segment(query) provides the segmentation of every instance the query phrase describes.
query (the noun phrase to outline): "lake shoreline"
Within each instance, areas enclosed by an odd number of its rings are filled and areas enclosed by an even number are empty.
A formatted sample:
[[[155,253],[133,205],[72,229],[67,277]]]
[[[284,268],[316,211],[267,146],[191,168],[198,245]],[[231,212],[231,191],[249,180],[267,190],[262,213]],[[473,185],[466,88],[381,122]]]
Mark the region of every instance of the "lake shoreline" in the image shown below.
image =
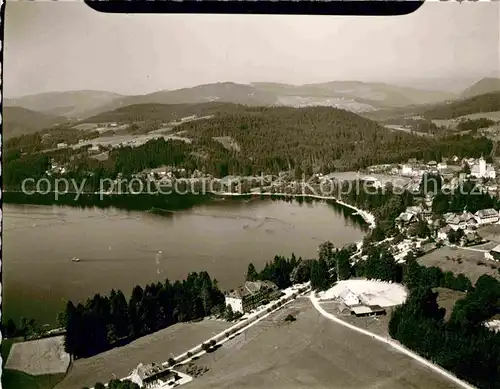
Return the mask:
[[[90,206],[82,207],[58,205],[14,204],[7,202],[4,209],[6,249],[5,254],[10,265],[4,270],[6,314],[18,321],[23,315],[33,317],[41,323],[56,324],[55,317],[60,310],[62,300],[82,301],[96,293],[107,293],[111,288],[120,289],[128,296],[133,286],[186,278],[188,272],[205,270],[217,278],[224,289],[234,288],[244,280],[244,274],[249,262],[253,262],[257,268],[262,268],[277,255],[295,255],[307,258],[315,256],[319,244],[330,239],[338,248],[361,240],[367,233],[367,226],[359,215],[353,216],[350,208],[336,205],[334,201],[296,200],[278,200],[273,196],[212,196],[210,201],[199,202],[191,207],[175,210],[128,210]],[[71,261],[72,256],[80,259],[78,265]],[[33,243],[26,246],[26,239]]]
[[[211,194],[217,197],[259,197],[263,196],[283,198],[307,198],[319,200],[330,200],[346,208],[352,209],[356,212],[351,215],[354,216],[359,215],[369,227],[371,229],[376,228],[375,216],[371,213],[367,211],[352,205],[340,200],[333,196],[324,196],[309,194],[298,194],[276,193],[243,193],[221,192],[211,192]]]
[[[30,205],[51,205],[81,207],[91,207],[104,208],[113,207],[124,210],[149,212],[152,210],[161,210],[167,214],[175,210],[158,206],[156,202],[152,203],[150,207],[138,206],[127,206],[133,204],[113,204],[112,198],[139,198],[137,197],[150,199],[157,198],[162,198],[158,194],[152,195],[120,194],[119,195],[109,194],[104,195],[93,193],[85,193],[80,195],[83,199],[95,197],[99,197],[100,201],[104,201],[104,204],[90,200],[90,203],[84,201],[74,200],[78,193],[69,193],[61,194],[62,202],[45,194],[38,194],[30,195],[19,192],[4,191],[3,201],[7,204]],[[245,198],[268,197],[275,197],[284,199],[291,198],[295,199],[300,198],[304,199],[306,198],[318,200],[329,200],[356,212],[351,215],[354,216],[359,215],[367,226],[371,229],[375,228],[376,224],[375,217],[372,213],[340,200],[333,196],[323,196],[311,194],[264,193],[256,192],[239,193],[227,192],[209,192],[202,194],[190,194],[168,195],[162,197],[174,196],[178,198],[185,196],[191,200],[176,209],[187,209],[191,208],[195,205],[212,201],[222,198]],[[36,200],[34,201],[15,201],[11,196],[17,196],[25,199]],[[199,201],[191,201],[194,199],[199,200],[200,196],[204,197]],[[67,200],[68,197],[73,198],[72,202]],[[37,198],[44,200],[36,201]]]

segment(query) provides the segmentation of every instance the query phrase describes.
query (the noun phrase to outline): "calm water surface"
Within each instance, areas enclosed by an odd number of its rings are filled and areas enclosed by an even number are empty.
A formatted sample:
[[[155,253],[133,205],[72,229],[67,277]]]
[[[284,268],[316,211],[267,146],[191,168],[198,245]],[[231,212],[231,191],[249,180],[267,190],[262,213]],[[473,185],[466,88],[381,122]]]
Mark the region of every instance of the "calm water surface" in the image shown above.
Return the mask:
[[[244,201],[226,200],[197,206],[189,210],[175,212],[172,216],[160,216],[142,212],[130,212],[113,209],[82,209],[58,206],[4,205],[3,274],[3,301],[4,315],[18,320],[23,316],[35,318],[38,322],[54,324],[56,316],[68,299],[78,303],[97,293],[107,294],[112,288],[119,289],[128,295],[134,286],[158,281],[183,279],[191,271],[207,270],[212,277],[217,278],[222,289],[234,287],[243,282],[248,263],[253,262],[259,269],[277,254],[289,256],[293,251],[297,256],[314,257],[319,244],[328,239],[338,246],[362,239],[365,229],[346,210],[323,203],[304,204],[265,200]],[[80,258],[78,263],[70,261],[73,256]]]

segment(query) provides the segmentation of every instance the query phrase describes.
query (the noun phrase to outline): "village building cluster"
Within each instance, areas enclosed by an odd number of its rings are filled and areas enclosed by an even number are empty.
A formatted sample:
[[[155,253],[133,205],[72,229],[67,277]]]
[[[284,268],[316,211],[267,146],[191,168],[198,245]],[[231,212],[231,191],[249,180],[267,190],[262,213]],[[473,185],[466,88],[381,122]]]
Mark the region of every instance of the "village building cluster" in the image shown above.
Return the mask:
[[[396,218],[396,226],[403,232],[407,231],[413,226],[422,221],[426,222],[434,233],[437,239],[443,241],[447,241],[451,232],[462,230],[463,234],[460,235],[460,245],[466,245],[473,243],[477,243],[482,240],[476,231],[478,227],[490,224],[500,224],[500,216],[499,212],[492,208],[484,209],[477,211],[474,214],[465,210],[460,213],[454,213],[450,212],[443,215],[442,219],[433,219],[433,215],[430,210],[420,206],[410,206]]]
[[[401,164],[390,164],[374,165],[367,168],[368,173],[373,174],[377,173],[412,178],[420,178],[425,174],[439,174],[446,181],[451,180],[467,167],[470,169],[470,173],[464,174],[471,178],[496,179],[496,171],[494,165],[487,163],[485,158],[461,158],[455,156],[451,158],[444,158],[439,162],[433,160],[425,162],[412,158],[405,163]]]

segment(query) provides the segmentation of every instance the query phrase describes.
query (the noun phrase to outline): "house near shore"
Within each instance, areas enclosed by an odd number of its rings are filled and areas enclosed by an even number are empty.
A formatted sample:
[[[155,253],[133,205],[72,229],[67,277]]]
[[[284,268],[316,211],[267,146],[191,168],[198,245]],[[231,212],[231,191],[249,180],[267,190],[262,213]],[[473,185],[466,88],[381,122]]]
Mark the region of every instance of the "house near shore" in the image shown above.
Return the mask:
[[[467,228],[474,227],[478,224],[474,215],[469,212],[465,211],[461,213],[448,213],[444,215],[445,221],[449,226],[455,230],[461,229],[465,230]]]
[[[269,301],[279,297],[280,292],[277,286],[273,283],[269,281],[247,281],[245,284],[234,290],[226,294],[225,299],[225,304],[231,306],[233,312],[248,312],[262,304],[265,300]]]
[[[408,206],[405,211],[405,212],[414,214],[418,216],[420,216],[424,218],[427,218],[432,216],[432,210],[428,209],[430,208],[425,208],[421,206]]]
[[[168,385],[172,386],[182,378],[177,372],[172,370],[165,366],[153,363],[144,365],[141,363],[129,376],[130,381],[134,382],[141,388],[162,388]]]
[[[418,222],[418,216],[414,213],[404,211],[406,212],[401,213],[395,220],[397,227],[401,230],[407,229]]]
[[[399,229],[406,229],[417,223],[421,218],[426,219],[430,218],[432,215],[432,211],[421,206],[410,206],[396,218],[395,221]]]
[[[477,222],[479,225],[490,224],[498,223],[500,219],[499,213],[494,209],[490,208],[489,209],[485,209],[477,211],[475,215]]]

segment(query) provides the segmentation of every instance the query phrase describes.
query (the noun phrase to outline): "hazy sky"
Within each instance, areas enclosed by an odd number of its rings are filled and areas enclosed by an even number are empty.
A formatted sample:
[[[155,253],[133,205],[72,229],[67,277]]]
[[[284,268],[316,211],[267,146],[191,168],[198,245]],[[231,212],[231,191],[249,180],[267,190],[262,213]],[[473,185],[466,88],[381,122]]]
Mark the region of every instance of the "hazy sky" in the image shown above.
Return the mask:
[[[396,17],[279,16],[265,15],[130,15],[97,13],[81,2],[38,2],[6,3],[4,93],[9,97],[56,90],[98,89],[127,94],[146,93],[162,89],[171,89],[220,81],[248,82],[261,81],[308,83],[337,80],[386,81],[415,78],[499,76],[499,3],[426,3],[413,14]]]

